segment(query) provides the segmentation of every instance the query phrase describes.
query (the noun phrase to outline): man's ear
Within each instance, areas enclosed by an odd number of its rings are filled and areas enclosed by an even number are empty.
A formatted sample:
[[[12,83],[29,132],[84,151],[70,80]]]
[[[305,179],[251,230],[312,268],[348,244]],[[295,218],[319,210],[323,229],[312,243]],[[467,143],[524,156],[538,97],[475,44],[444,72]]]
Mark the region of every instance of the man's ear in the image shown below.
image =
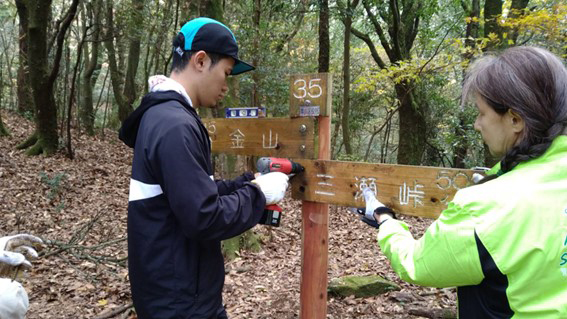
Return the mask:
[[[517,113],[511,109],[510,110],[509,108],[507,113],[509,117],[510,123],[512,128],[515,133],[520,133],[524,131],[525,126],[525,122],[523,118]]]
[[[205,69],[205,67],[208,67],[207,63],[209,63],[209,58],[205,51],[200,50],[194,53],[191,58],[191,62],[197,71],[201,71]]]

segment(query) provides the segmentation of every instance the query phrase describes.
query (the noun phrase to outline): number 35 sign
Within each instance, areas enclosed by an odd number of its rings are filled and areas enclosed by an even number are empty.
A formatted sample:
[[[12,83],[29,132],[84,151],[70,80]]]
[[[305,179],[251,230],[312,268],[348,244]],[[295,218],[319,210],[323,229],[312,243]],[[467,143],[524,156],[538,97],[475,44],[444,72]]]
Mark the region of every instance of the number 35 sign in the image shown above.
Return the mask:
[[[332,79],[332,75],[328,73],[320,73],[314,74],[295,75],[291,76],[290,85],[290,117],[309,116],[329,116],[331,113]]]

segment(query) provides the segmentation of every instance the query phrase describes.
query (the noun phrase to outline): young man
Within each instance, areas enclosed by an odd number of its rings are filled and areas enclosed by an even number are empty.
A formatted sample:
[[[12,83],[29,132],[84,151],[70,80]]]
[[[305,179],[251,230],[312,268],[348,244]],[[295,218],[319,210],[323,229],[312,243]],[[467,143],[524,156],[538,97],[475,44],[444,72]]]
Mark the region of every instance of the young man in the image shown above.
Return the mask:
[[[212,19],[198,18],[185,24],[173,43],[173,63],[170,77],[159,76],[150,78],[151,92],[144,97],[140,105],[123,124],[120,133],[121,140],[134,149],[134,154],[128,211],[128,233],[129,271],[133,301],[139,318],[228,318],[221,300],[224,281],[224,262],[221,250],[221,241],[235,236],[251,228],[260,221],[265,205],[282,200],[287,186],[287,175],[280,173],[269,173],[256,178],[250,171],[232,181],[214,181],[211,160],[211,148],[209,136],[194,108],[199,107],[214,107],[227,93],[226,77],[253,70],[253,67],[239,60],[236,39],[226,26]]]

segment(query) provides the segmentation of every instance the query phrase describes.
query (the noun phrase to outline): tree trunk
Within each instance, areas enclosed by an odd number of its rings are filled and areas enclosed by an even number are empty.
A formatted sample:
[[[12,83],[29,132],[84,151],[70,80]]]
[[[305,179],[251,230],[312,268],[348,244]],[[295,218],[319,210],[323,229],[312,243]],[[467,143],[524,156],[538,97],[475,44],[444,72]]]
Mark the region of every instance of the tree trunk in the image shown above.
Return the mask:
[[[328,0],[319,0],[319,28],[318,32],[319,36],[319,44],[318,67],[318,73],[325,73],[329,72],[330,56],[330,50],[329,27],[329,7]]]
[[[259,50],[259,43],[261,35],[260,27],[261,7],[261,0],[254,0],[253,21],[253,27],[256,34],[253,40],[253,59],[252,63],[257,69],[259,66],[260,53]],[[260,107],[259,89],[260,85],[260,79],[258,71],[254,71],[252,75],[253,82],[252,97],[252,101],[253,107]]]
[[[26,32],[28,43],[28,51],[29,73],[33,75],[30,80],[33,98],[36,108],[35,112],[36,116],[36,136],[34,145],[26,152],[30,155],[36,155],[42,153],[49,155],[57,151],[58,139],[56,117],[56,107],[53,92],[53,83],[49,81],[49,77],[47,68],[48,64],[47,47],[47,27],[48,15],[51,9],[51,1],[35,0],[37,1],[28,1],[29,6],[25,6],[21,1],[17,1],[23,6],[29,20]]]
[[[494,34],[498,40],[502,40],[502,27],[498,23],[498,19],[502,13],[502,8],[503,0],[485,0],[484,11],[484,18],[485,22],[484,29],[484,36],[488,38],[490,34]],[[492,43],[487,46],[487,49],[490,49],[494,47],[498,47],[502,45],[502,42]]]
[[[416,106],[410,89],[416,84],[407,82],[403,82],[395,85],[396,95],[400,103],[399,118],[399,143],[397,160],[398,164],[417,165],[421,165],[427,139],[427,125],[423,109]]]
[[[467,155],[468,145],[466,137],[468,135],[466,134],[467,128],[465,122],[464,113],[460,110],[456,112],[458,112],[458,124],[455,128],[454,133],[455,138],[457,139],[457,143],[453,150],[453,163],[452,168],[465,168],[465,163],[464,161]]]
[[[104,43],[107,51],[110,73],[112,88],[115,100],[118,105],[118,116],[120,121],[123,122],[128,116],[132,110],[130,106],[127,103],[125,98],[122,93],[122,79],[118,64],[114,42],[114,28],[113,15],[114,17],[113,8],[113,0],[107,0],[106,15],[106,26],[107,30]]]
[[[16,1],[16,4],[20,23],[19,28],[19,65],[17,75],[17,100],[18,98],[17,106],[18,112],[22,113],[31,112],[35,110],[31,88],[29,81],[28,48],[27,29],[28,31],[28,16],[26,8],[22,1]]]
[[[0,138],[1,136],[5,136],[9,135],[8,131],[5,126],[2,119],[1,112],[0,115]]]
[[[207,16],[222,22],[224,22],[224,17],[223,0],[209,0],[205,2],[208,2],[205,12],[205,16]]]
[[[65,48],[65,61],[64,63],[65,67],[62,88],[62,97],[58,100],[61,101],[63,106],[67,105],[66,101],[68,96],[67,91],[70,84],[69,81],[69,69],[71,64],[70,55],[70,49],[67,41]],[[63,107],[59,112],[60,121],[59,130],[59,134],[61,137],[64,133],[64,128],[66,120],[66,116],[65,107]]]
[[[328,0],[319,0],[320,9],[319,10],[319,45],[318,68],[318,72],[322,73],[329,72],[330,62],[330,47],[329,24],[329,7]],[[340,126],[337,121],[333,128],[334,132],[331,136],[332,141],[331,144],[331,159],[336,158],[336,154],[335,150]],[[339,114],[340,105],[336,111],[336,114]]]
[[[85,130],[88,135],[94,135],[94,127],[95,115],[93,103],[93,89],[99,74],[93,76],[98,66],[98,59],[100,44],[99,40],[102,9],[102,0],[96,0],[91,3],[87,4],[86,17],[83,25],[84,29],[88,23],[92,27],[91,48],[93,49],[89,51],[89,44],[83,44],[83,51],[85,66],[81,79],[81,86],[82,90],[80,112],[80,118]]]
[[[394,0],[388,2],[388,9],[376,7],[374,2],[367,0],[362,0],[369,21],[387,56],[391,65],[396,65],[401,61],[412,59],[410,53],[418,31],[422,5],[421,1],[406,0],[401,2]],[[420,165],[424,154],[427,137],[427,129],[425,114],[426,105],[421,105],[414,100],[413,90],[417,90],[414,82],[394,79],[396,96],[399,101],[399,127],[398,164]],[[373,42],[373,38],[353,27],[351,32],[367,44],[376,63],[382,69],[388,69],[388,64],[383,60]],[[387,25],[388,29],[384,29],[381,25]]]
[[[1,55],[0,53],[0,67],[6,70],[7,74],[8,84],[8,89],[10,93],[8,98],[4,104],[4,108],[13,109],[15,104],[18,100],[14,98],[17,97],[16,88],[17,90],[17,84],[14,88],[13,79],[17,79],[17,76],[15,77],[12,72],[12,67],[14,60],[14,58],[10,56],[11,50],[11,44],[6,41],[4,34],[0,33],[0,41],[1,39],[3,50]],[[5,84],[3,79],[4,78],[0,77],[0,86]],[[2,65],[2,57],[4,57],[6,62],[5,66]]]
[[[176,31],[180,29],[184,23],[188,21],[189,15],[180,15],[184,18],[179,22],[180,13],[179,8],[180,10],[180,0],[176,0],[175,12],[173,14],[175,18],[173,23],[173,27]],[[164,67],[163,74],[168,74],[169,70],[169,65],[172,59],[172,50],[170,49],[166,51],[166,55],[161,53],[161,40],[158,40],[157,43],[160,43],[160,45],[156,47],[155,51],[159,53],[158,56],[165,56],[168,58],[164,59]],[[172,4],[172,0],[167,0],[166,4],[167,6],[167,12],[171,11]],[[158,70],[157,66],[160,64],[160,60],[156,55],[156,70]],[[168,28],[171,28],[171,24],[167,24]],[[166,41],[171,41],[171,39],[162,39]]]
[[[0,137],[9,135],[7,130],[4,125],[2,118],[1,110],[2,108],[3,92],[4,88],[3,83],[3,76],[2,72],[3,68],[1,66],[0,69]]]
[[[133,104],[137,98],[138,92],[137,92],[135,80],[138,67],[140,55],[140,46],[143,28],[139,27],[144,25],[143,10],[144,0],[132,0],[132,13],[129,30],[129,34],[130,38],[128,56],[126,78],[125,76],[124,94],[126,106],[130,111],[133,110]],[[126,118],[120,119],[122,121]]]
[[[133,104],[137,97],[137,93],[135,79],[139,62],[140,52],[140,46],[142,29],[139,28],[143,23],[143,0],[132,0],[132,15],[127,32],[129,38],[128,55],[126,64],[127,68],[125,77],[122,79],[120,71],[123,63],[123,56],[119,54],[117,58],[114,40],[114,16],[112,0],[108,0],[106,11],[106,23],[108,30],[106,34],[105,46],[107,50],[110,72],[112,86],[115,99],[118,105],[118,118],[122,123],[129,115],[133,109]]]
[[[156,50],[151,50],[154,46],[149,44],[145,46],[145,52],[143,72],[144,76],[144,93],[149,91],[149,85],[147,80],[150,76],[151,71],[153,64]],[[155,39],[155,33],[158,23],[157,21],[152,21],[147,35],[149,39]],[[155,15],[157,16],[161,15],[160,10],[162,7],[159,2],[159,0],[155,1]],[[170,6],[172,1],[169,1]],[[164,74],[168,74],[165,71]]]
[[[480,0],[472,0],[470,8],[465,6],[465,2],[462,2],[464,10],[470,20],[466,25],[465,36],[465,48],[467,49],[463,55],[463,60],[469,62],[473,57],[473,53],[479,33],[479,21],[478,19],[480,15]],[[456,145],[453,150],[453,168],[465,168],[465,162],[464,162],[468,149],[468,142],[466,137],[467,127],[463,111],[460,108],[457,110],[458,124],[455,128],[454,134],[457,140]],[[463,80],[464,78],[465,68],[463,68]],[[461,101],[462,104],[465,101]]]
[[[467,61],[470,61],[473,57],[473,50],[475,46],[476,40],[478,38],[480,25],[479,23],[480,11],[480,0],[472,0],[470,9],[467,7],[463,7],[468,18],[470,18],[470,22],[467,23],[465,33],[465,46],[468,50],[463,54],[463,58]]]
[[[74,100],[75,87],[77,75],[80,65],[82,52],[82,48],[85,42],[87,36],[87,32],[89,27],[83,28],[83,33],[78,46],[77,51],[78,51],[75,65],[73,69],[73,73],[72,77],[68,103],[67,112],[67,154],[70,159],[74,159],[74,153],[72,148],[71,127],[72,107]]]
[[[27,35],[28,43],[28,58],[30,74],[34,74],[30,78],[33,97],[36,108],[36,133],[21,146],[35,139],[35,143],[26,153],[30,155],[44,154],[48,155],[52,154],[57,150],[58,144],[57,121],[57,110],[53,91],[54,85],[59,69],[65,35],[76,13],[79,0],[74,0],[60,25],[56,39],[57,47],[53,62],[53,67],[49,73],[48,68],[49,62],[47,48],[47,23],[51,10],[52,0],[29,0],[25,3],[21,0],[16,0],[27,11],[28,23]]]
[[[529,0],[512,0],[510,11],[509,18],[515,19],[523,15],[524,11],[527,7]],[[513,29],[509,29],[508,32],[509,36],[507,37],[511,40],[516,44],[517,40],[519,34],[517,30]]]
[[[347,0],[347,6],[345,14],[344,23],[345,28],[344,32],[343,61],[343,103],[341,121],[343,139],[343,143],[345,147],[345,150],[348,155],[352,154],[349,120],[350,110],[350,45],[352,21],[352,15],[358,4],[358,0],[354,0],[351,4],[350,0]]]

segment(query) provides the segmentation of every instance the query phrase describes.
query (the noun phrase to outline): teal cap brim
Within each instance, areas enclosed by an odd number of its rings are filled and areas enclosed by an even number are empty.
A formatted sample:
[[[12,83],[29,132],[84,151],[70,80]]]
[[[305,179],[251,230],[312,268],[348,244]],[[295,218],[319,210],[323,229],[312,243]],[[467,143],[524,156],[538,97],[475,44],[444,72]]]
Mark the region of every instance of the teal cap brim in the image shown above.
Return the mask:
[[[245,62],[235,59],[235,64],[232,70],[231,75],[236,75],[250,71],[254,70],[256,68],[255,67]]]

